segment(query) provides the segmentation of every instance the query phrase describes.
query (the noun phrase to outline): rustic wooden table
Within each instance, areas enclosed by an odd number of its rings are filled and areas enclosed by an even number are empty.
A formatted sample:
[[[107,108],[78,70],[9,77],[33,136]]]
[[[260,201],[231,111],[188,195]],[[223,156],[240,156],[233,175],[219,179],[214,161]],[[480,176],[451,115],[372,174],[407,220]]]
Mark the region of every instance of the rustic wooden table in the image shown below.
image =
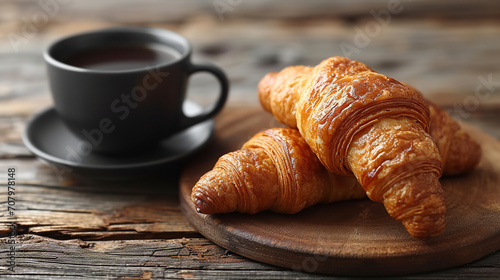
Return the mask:
[[[39,161],[22,145],[21,136],[26,120],[36,112],[52,104],[46,79],[41,52],[51,41],[68,34],[115,25],[144,25],[170,29],[188,38],[194,46],[194,61],[213,61],[225,70],[231,82],[231,95],[225,109],[216,119],[216,131],[212,145],[228,133],[223,129],[240,114],[246,115],[255,111],[256,118],[247,122],[263,121],[256,94],[257,81],[266,73],[293,64],[315,64],[324,58],[335,55],[345,56],[365,62],[376,70],[416,86],[430,99],[444,106],[456,118],[474,125],[500,140],[500,1],[356,1],[232,1],[226,0],[204,1],[126,1],[74,1],[50,0],[42,1],[12,1],[0,3],[0,173],[2,180],[0,194],[0,272],[2,279],[160,279],[339,279],[343,278],[284,269],[252,261],[218,246],[201,236],[185,219],[178,208],[178,180],[183,166],[133,179],[121,180],[107,180],[64,171]],[[472,263],[442,271],[403,277],[409,279],[499,278],[500,274],[500,251]],[[204,89],[214,82],[209,76],[197,75],[191,80],[189,98],[201,104],[209,104],[211,96],[204,96]],[[10,168],[15,168],[16,192],[8,194],[7,174]],[[9,205],[16,207],[12,217],[6,209]],[[10,266],[8,262],[12,255],[16,265]],[[8,243],[16,241],[13,252]],[[14,220],[16,229],[9,227]]]

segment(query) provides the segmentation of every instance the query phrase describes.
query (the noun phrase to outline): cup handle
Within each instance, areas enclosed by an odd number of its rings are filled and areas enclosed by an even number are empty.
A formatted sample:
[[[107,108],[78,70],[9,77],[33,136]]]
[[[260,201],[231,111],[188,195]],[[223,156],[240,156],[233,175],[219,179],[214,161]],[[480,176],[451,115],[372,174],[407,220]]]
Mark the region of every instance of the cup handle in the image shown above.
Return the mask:
[[[181,126],[184,128],[186,128],[196,124],[202,122],[215,116],[223,107],[226,101],[228,96],[229,84],[227,77],[221,69],[214,65],[202,64],[198,65],[190,64],[189,75],[191,75],[194,73],[204,71],[212,73],[216,77],[220,84],[220,93],[218,99],[209,107],[199,114],[195,116],[191,117],[184,115],[184,120]]]

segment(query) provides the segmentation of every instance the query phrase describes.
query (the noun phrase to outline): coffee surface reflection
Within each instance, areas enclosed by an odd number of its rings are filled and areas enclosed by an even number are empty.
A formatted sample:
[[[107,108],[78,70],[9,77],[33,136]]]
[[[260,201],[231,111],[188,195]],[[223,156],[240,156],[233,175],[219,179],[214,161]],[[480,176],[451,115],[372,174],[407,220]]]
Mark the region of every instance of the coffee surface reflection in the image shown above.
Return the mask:
[[[110,71],[142,69],[156,65],[170,62],[179,59],[181,55],[177,51],[172,48],[158,44],[149,44],[145,45],[137,45],[111,46],[94,49],[75,54],[65,59],[63,62],[67,64],[81,68],[96,70],[106,70]]]

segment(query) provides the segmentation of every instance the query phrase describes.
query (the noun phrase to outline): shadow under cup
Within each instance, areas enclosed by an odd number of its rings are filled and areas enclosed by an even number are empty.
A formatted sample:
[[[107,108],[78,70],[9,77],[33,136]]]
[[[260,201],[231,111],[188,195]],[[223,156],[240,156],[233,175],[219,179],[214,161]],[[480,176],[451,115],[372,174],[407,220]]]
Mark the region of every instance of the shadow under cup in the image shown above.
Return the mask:
[[[188,41],[180,35],[167,30],[143,27],[115,27],[66,37],[54,42],[44,53],[49,81],[56,110],[66,125],[81,141],[80,145],[83,153],[94,151],[114,154],[145,150],[154,147],[162,140],[182,130],[211,118],[221,110],[227,98],[228,92],[228,81],[222,70],[215,66],[194,64],[190,61],[191,47]],[[220,93],[214,104],[196,116],[187,116],[183,111],[187,82],[190,75],[201,70],[212,73],[220,83]]]

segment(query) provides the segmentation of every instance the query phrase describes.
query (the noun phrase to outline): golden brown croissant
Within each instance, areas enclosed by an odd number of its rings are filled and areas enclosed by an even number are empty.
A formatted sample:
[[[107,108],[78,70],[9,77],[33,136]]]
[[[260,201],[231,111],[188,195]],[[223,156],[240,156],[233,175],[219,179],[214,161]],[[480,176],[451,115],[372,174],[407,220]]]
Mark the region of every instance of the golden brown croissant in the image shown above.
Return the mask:
[[[481,149],[478,143],[474,140],[461,128],[460,124],[456,121],[444,110],[437,105],[427,100],[430,113],[430,130],[429,134],[436,144],[442,159],[443,169],[443,175],[453,175],[462,174],[470,171],[478,165],[481,157]],[[291,66],[283,70],[278,77],[278,72],[269,73],[259,84],[259,89],[260,99],[264,107],[271,112],[273,108],[278,110],[283,109],[295,112],[295,98],[294,88],[293,84],[288,86],[286,81],[296,81],[294,77],[309,68],[302,66]],[[295,113],[292,113],[278,118],[281,122],[291,127],[297,128]],[[283,102],[284,105],[271,107],[269,103],[272,97],[275,102]],[[276,89],[273,96],[269,96],[274,85]],[[406,86],[416,90],[409,85],[405,84]],[[283,116],[283,113],[276,113]]]
[[[423,238],[439,235],[444,229],[445,223],[444,218],[446,210],[443,192],[439,182],[442,170],[442,161],[436,146],[429,134],[429,109],[421,94],[393,79],[375,72],[362,63],[339,57],[333,57],[325,60],[315,67],[294,66],[286,68],[279,73],[267,75],[259,85],[259,97],[264,108],[273,113],[277,119],[290,126],[297,127],[307,143],[325,167],[333,173],[347,175],[354,174],[370,199],[383,203],[390,215],[402,222],[412,236]]]
[[[224,213],[236,211],[244,213],[255,213],[266,210],[283,213],[295,213],[314,204],[366,197],[365,193],[354,177],[338,175],[328,172],[322,165],[303,139],[298,130],[290,128],[275,128],[258,133],[243,145],[242,149],[226,154],[219,159],[212,170],[202,176],[193,189],[191,197],[197,211],[205,214]]]

